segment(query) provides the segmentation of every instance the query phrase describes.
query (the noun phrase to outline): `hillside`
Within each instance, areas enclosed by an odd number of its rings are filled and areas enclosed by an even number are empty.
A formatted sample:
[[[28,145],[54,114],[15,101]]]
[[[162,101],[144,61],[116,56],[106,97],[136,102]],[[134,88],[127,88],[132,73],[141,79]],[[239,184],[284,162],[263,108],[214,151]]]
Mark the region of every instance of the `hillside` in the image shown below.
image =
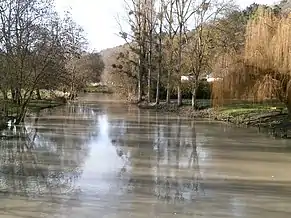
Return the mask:
[[[119,45],[121,46],[112,47],[114,48],[109,48],[105,49],[100,52],[102,58],[105,66],[103,74],[101,80],[103,81],[101,82],[107,83],[109,78],[108,75],[112,70],[112,64],[116,63],[115,62],[115,59],[118,54],[119,53],[123,50],[125,45]]]

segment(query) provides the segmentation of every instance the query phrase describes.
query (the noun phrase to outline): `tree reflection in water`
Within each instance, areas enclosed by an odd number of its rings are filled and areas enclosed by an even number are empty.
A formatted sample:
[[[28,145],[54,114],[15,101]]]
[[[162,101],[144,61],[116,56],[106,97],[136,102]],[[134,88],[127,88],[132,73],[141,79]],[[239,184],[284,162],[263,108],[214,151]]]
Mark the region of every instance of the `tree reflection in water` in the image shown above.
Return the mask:
[[[38,113],[34,118],[29,119],[26,125],[16,127],[6,131],[5,135],[11,136],[1,141],[0,152],[0,192],[6,193],[12,195],[37,198],[42,197],[53,199],[58,199],[58,195],[65,195],[69,193],[73,195],[79,190],[75,185],[82,173],[81,167],[88,152],[88,148],[84,147],[90,139],[89,131],[83,128],[82,137],[74,137],[68,133],[79,131],[76,119],[66,119],[69,117],[73,117],[77,115],[79,119],[84,121],[84,117],[88,116],[92,117],[91,111],[81,106],[76,105],[72,105],[63,110],[61,109],[54,113],[63,118],[62,120],[54,119],[47,120]],[[45,126],[49,123],[49,129]]]
[[[71,198],[78,199],[78,190],[76,183],[82,173],[82,165],[87,154],[89,141],[100,133],[101,126],[98,120],[102,108],[92,108],[76,104],[53,112],[52,117],[48,118],[37,114],[34,119],[30,119],[27,125],[6,132],[14,137],[1,143],[0,182],[1,180],[0,190],[13,195],[20,195],[33,197],[48,196],[55,199],[57,195],[70,193]],[[201,186],[201,178],[199,166],[199,156],[197,152],[195,125],[189,126],[180,118],[175,118],[168,115],[161,117],[157,113],[149,112],[144,113],[138,110],[133,113],[130,111],[127,117],[108,118],[106,133],[116,149],[117,154],[124,162],[124,166],[120,170],[119,177],[121,183],[128,182],[127,187],[122,188],[135,194],[144,193],[151,193],[161,200],[172,201],[193,201],[203,193]]]
[[[187,125],[179,118],[174,118],[167,115],[160,117],[158,113],[148,112],[138,112],[133,114],[137,116],[130,119],[121,118],[113,121],[110,135],[113,143],[119,156],[126,159],[125,166],[121,169],[120,176],[128,177],[128,191],[137,194],[148,193],[148,190],[160,200],[173,201],[192,201],[197,199],[201,195],[205,195],[201,185],[202,179],[199,166],[199,155],[197,151],[195,124]]]
[[[200,185],[201,181],[197,149],[195,127],[193,124],[191,127],[182,125],[180,118],[177,118],[175,122],[169,122],[169,115],[167,118],[165,131],[167,135],[163,138],[159,138],[160,143],[157,150],[157,157],[156,184],[155,193],[159,199],[163,199],[169,201],[181,201],[190,200],[188,201],[196,200],[199,195],[204,192]],[[165,156],[161,156],[162,152],[160,151],[160,147],[164,147],[164,150]],[[162,125],[158,125],[160,127],[156,130],[161,133],[160,126]],[[164,137],[157,133],[158,137]]]

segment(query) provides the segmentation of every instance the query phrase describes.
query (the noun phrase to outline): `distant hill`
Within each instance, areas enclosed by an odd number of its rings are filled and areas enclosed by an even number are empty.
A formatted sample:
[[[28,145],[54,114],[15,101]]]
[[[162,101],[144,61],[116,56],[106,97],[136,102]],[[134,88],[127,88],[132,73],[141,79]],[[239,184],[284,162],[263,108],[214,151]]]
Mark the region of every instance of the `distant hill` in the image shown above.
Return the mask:
[[[117,52],[120,52],[124,46],[125,45],[122,45],[118,46],[110,48],[105,49],[101,51],[100,52],[101,56],[104,58],[108,58],[113,54]]]
[[[103,74],[101,78],[102,82],[106,83],[107,81],[108,83],[108,75],[112,70],[112,64],[114,64],[116,59],[115,59],[119,53],[123,51],[126,45],[119,45],[121,46],[112,47],[114,48],[109,48],[105,49],[100,52],[102,58],[105,66]]]

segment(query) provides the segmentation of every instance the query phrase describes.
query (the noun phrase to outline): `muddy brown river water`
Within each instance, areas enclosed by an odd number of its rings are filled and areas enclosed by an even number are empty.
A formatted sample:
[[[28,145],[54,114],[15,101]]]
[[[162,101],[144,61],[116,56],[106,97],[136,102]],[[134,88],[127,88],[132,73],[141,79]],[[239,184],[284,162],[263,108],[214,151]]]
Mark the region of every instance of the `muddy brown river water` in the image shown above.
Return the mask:
[[[44,111],[27,118],[24,126],[5,131],[6,139],[0,140],[0,218],[37,218],[42,217],[75,218],[151,218],[188,217],[219,218],[235,217],[258,218],[291,217],[291,142],[287,140],[279,140],[273,139],[252,129],[235,128],[224,124],[206,121],[193,121],[167,114],[144,110],[140,110],[133,106],[101,99],[98,95],[91,94],[81,97],[78,102],[61,107]]]

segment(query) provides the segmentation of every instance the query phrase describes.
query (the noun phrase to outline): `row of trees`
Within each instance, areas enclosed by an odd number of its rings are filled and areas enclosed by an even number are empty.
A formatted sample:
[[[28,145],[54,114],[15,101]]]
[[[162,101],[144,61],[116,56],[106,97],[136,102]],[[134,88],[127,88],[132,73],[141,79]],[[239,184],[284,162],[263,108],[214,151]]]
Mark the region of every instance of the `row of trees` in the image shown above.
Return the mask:
[[[215,76],[221,78],[225,70],[220,65],[226,57],[226,53],[230,58],[244,51],[248,43],[246,37],[249,31],[249,23],[253,21],[257,16],[257,11],[260,5],[254,3],[242,11],[230,1],[210,0],[131,0],[126,2],[126,11],[127,15],[125,19],[129,25],[126,25],[120,21],[121,35],[127,43],[123,46],[119,48],[112,60],[112,67],[110,70],[109,79],[115,86],[119,88],[119,93],[135,96],[140,102],[145,96],[148,102],[152,102],[154,96],[156,104],[160,102],[161,92],[165,91],[166,100],[168,104],[174,92],[176,93],[178,105],[182,105],[182,91],[191,89],[193,109],[197,107],[197,92],[201,80],[206,74],[215,73]],[[263,5],[264,10],[269,10],[276,15],[282,14],[280,4],[273,7]],[[181,76],[189,76],[190,80],[187,84],[181,83]],[[130,31],[123,30],[125,26],[130,26]],[[252,40],[260,41],[257,38]]]
[[[63,18],[55,10],[53,0],[3,0],[0,4],[0,87],[4,99],[8,99],[8,93],[11,93],[12,100],[17,106],[17,116],[16,123],[21,122],[25,116],[26,108],[36,91],[39,97],[39,89],[57,89],[63,87],[67,87],[71,93],[75,93],[80,87],[84,85],[85,78],[95,79],[94,73],[99,72],[102,67],[99,54],[89,54],[85,52],[87,43],[82,28],[74,21],[68,11]],[[82,69],[80,69],[80,60],[82,63]]]
[[[221,54],[215,69],[215,74],[220,75],[224,79],[214,84],[213,88],[213,92],[215,103],[220,104],[224,103],[225,99],[236,98],[253,99],[255,102],[267,99],[276,99],[285,104],[287,107],[289,115],[291,115],[291,14],[289,10],[282,10],[278,7],[273,8],[260,6],[252,18],[248,21],[245,30],[244,48],[231,53],[227,52]],[[283,3],[288,3],[288,1],[283,1]]]
[[[127,47],[123,47],[125,51],[120,53],[117,58],[117,63],[113,65],[115,72],[120,76],[122,72],[126,77],[135,80],[137,100],[141,101],[144,95],[150,103],[155,96],[155,101],[158,105],[161,94],[161,88],[165,90],[168,104],[174,91],[178,100],[178,105],[182,105],[182,89],[181,76],[190,76],[191,80],[187,87],[191,89],[192,97],[192,106],[197,107],[196,95],[199,85],[198,81],[203,76],[211,72],[210,62],[213,58],[214,40],[213,40],[215,32],[211,26],[219,19],[220,19],[234,7],[231,1],[224,1],[214,0],[210,1],[200,0],[131,0],[127,5],[127,18],[131,31],[129,32],[121,31],[120,33],[127,43]]]

